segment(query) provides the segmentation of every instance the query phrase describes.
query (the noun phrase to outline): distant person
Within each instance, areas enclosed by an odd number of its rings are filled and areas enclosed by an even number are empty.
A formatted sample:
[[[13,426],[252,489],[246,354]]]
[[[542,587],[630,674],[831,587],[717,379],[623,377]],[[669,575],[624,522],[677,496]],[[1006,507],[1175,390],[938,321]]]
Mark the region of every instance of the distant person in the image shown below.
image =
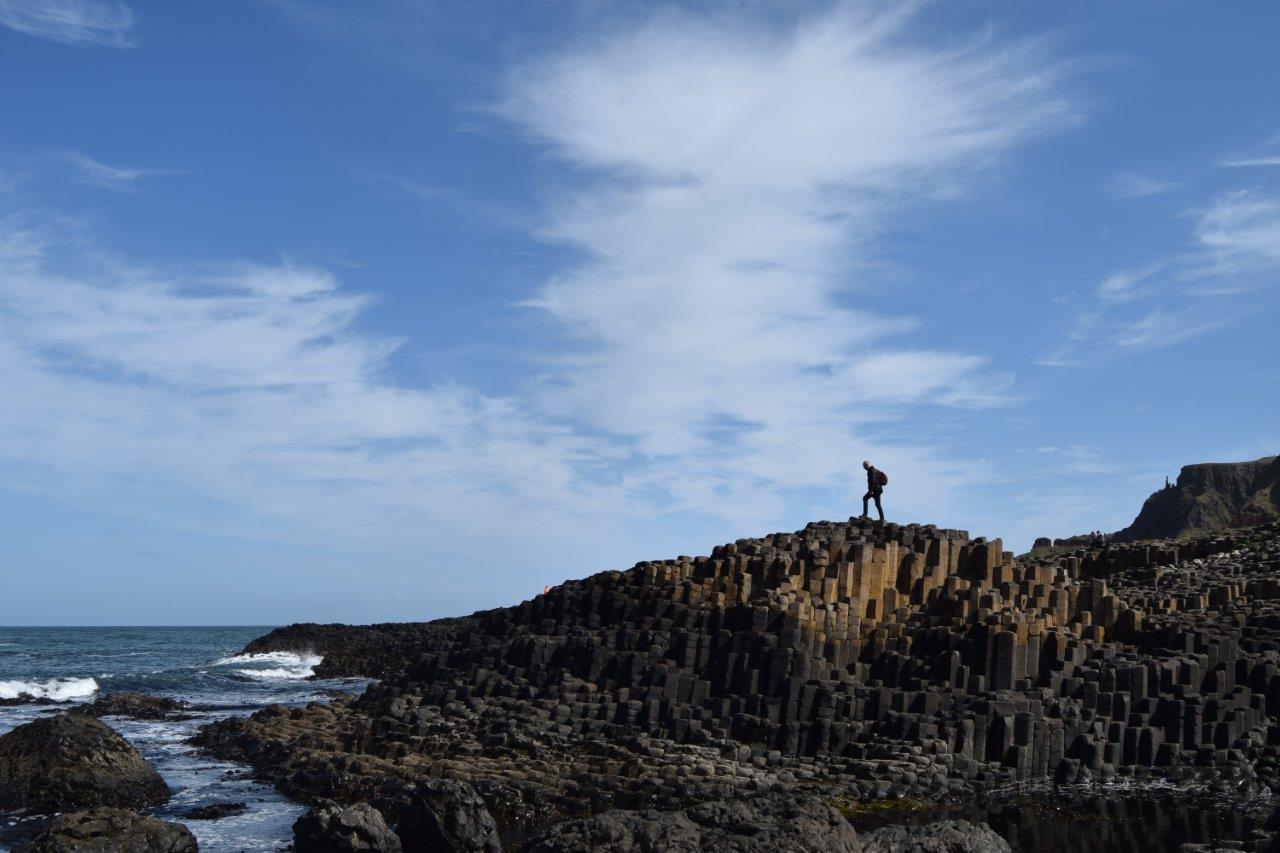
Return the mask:
[[[884,523],[884,516],[881,499],[884,487],[888,481],[887,475],[873,466],[870,462],[864,460],[863,466],[867,473],[867,480],[868,490],[863,499],[863,510],[862,517],[868,517],[868,501],[873,499],[879,515],[880,522]]]

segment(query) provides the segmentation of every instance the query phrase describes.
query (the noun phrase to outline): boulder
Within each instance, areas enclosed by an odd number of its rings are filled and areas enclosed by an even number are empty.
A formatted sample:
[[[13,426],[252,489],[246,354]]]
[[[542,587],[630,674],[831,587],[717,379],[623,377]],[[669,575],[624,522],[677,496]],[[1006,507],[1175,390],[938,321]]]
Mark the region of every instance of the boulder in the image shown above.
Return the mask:
[[[348,851],[379,851],[383,853],[401,853],[402,847],[399,837],[390,830],[379,812],[365,802],[342,807],[330,801],[313,807],[293,824],[294,850],[298,853],[344,853]]]
[[[495,822],[484,801],[470,784],[459,780],[428,778],[419,781],[397,805],[397,833],[407,849],[439,851],[501,851]]]
[[[221,802],[193,808],[183,813],[182,817],[188,820],[215,820],[242,813],[247,810],[247,805],[242,802]]]
[[[884,827],[861,834],[864,853],[1011,853],[1010,845],[987,825],[958,820],[952,820],[922,825],[896,825]]]
[[[161,777],[132,745],[100,720],[81,714],[64,714],[37,720],[18,727],[0,737],[0,811],[21,809],[45,813],[106,806],[126,808],[143,808],[161,804],[168,800],[171,792]]]
[[[798,798],[783,794],[768,794],[744,800],[707,802],[679,812],[611,810],[595,817],[564,822],[530,843],[526,849],[543,853],[577,851],[631,851],[635,850],[694,851],[721,849],[750,853],[783,850],[858,853],[863,850],[856,832],[835,807],[817,798]]]
[[[109,716],[118,716],[141,720],[164,720],[172,718],[189,707],[188,703],[168,698],[129,692],[118,692],[99,697],[93,703],[79,707],[74,711],[96,717]]]
[[[197,841],[187,828],[179,824],[169,823],[128,810],[115,808],[99,808],[88,811],[60,815],[52,820],[29,844],[18,849],[27,853],[149,853],[198,853]]]

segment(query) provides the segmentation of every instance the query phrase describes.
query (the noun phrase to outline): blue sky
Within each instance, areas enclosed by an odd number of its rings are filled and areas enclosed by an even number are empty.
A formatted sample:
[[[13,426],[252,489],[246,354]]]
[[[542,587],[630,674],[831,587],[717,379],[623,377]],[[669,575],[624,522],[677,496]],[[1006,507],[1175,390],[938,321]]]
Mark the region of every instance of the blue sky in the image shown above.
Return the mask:
[[[0,0],[0,558],[6,570],[0,624],[156,624],[423,619],[515,602],[561,580],[854,512],[865,457],[890,472],[889,517],[966,528],[1024,549],[1035,536],[1119,528],[1182,463],[1259,457],[1280,449],[1280,369],[1275,354],[1280,244],[1279,11],[1270,3],[706,4],[341,2],[123,3],[100,0]]]

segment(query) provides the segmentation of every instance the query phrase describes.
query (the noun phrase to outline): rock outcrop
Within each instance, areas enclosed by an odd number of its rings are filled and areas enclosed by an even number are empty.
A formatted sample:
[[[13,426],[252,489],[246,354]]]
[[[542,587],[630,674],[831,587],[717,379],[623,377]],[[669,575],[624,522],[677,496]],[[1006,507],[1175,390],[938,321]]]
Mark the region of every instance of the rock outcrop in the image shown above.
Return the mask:
[[[987,826],[966,821],[942,821],[918,826],[906,825],[887,826],[862,835],[863,853],[1011,853],[1010,845]]]
[[[1178,537],[1266,523],[1280,519],[1280,457],[1272,456],[1250,462],[1197,464],[1183,467],[1175,483],[1152,494],[1130,526],[1114,534],[1115,541]]]
[[[381,814],[366,803],[358,803],[345,807],[329,802],[313,807],[293,824],[294,850],[298,853],[401,853],[402,845],[397,835],[389,829]]]
[[[464,618],[438,620],[428,623],[390,623],[356,626],[333,624],[300,623],[280,628],[250,642],[243,650],[243,654],[258,654],[282,651],[323,656],[321,662],[314,667],[312,678],[321,679],[352,677],[380,678],[402,672],[420,653],[421,649],[448,642],[457,634],[474,627],[472,620]]]
[[[99,808],[89,811],[58,815],[27,845],[19,849],[28,853],[198,853],[197,841],[186,827],[141,815],[129,810],[114,808]]]
[[[662,819],[662,832],[683,833],[691,803],[732,803],[774,791],[850,804],[909,796],[932,802],[1022,782],[1081,782],[1119,777],[1198,779],[1241,793],[1280,778],[1280,524],[1183,539],[1070,549],[1016,559],[998,541],[970,537],[965,531],[851,520],[722,545],[703,558],[679,557],[565,583],[529,601],[442,624],[380,629],[388,656],[382,678],[362,695],[297,709],[274,708],[207,727],[201,742],[220,756],[247,761],[293,796],[370,802],[399,832],[415,787],[433,779],[467,781],[483,800],[508,846],[546,834],[563,821],[614,811],[610,825],[628,833],[645,810],[685,813]]]
[[[188,703],[174,699],[127,692],[108,693],[98,698],[93,703],[76,707],[73,711],[95,717],[117,716],[140,720],[163,720],[180,719],[187,716],[183,712],[189,709]]]
[[[612,810],[590,818],[567,821],[525,846],[530,853],[626,853],[643,850],[699,853],[703,851],[730,850],[740,853],[772,853],[776,851],[829,851],[833,853],[860,853],[864,850],[855,831],[837,809],[817,798],[798,798],[783,794],[767,794],[737,801],[704,803],[686,810],[672,811],[643,810],[639,811]]]
[[[161,777],[132,745],[104,723],[88,715],[69,713],[36,720],[16,728],[0,737],[0,811],[22,809],[34,812],[47,813],[98,807],[144,808],[161,804],[168,800],[171,792]]]

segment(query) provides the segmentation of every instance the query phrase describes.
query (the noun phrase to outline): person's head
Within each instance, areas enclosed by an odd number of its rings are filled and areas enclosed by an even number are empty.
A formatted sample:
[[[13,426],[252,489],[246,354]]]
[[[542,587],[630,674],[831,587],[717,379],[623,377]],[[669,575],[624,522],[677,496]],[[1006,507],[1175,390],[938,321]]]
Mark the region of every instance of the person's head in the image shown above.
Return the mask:
[[[871,464],[868,460],[864,460],[862,464],[863,468],[865,469],[869,469],[871,468]]]

